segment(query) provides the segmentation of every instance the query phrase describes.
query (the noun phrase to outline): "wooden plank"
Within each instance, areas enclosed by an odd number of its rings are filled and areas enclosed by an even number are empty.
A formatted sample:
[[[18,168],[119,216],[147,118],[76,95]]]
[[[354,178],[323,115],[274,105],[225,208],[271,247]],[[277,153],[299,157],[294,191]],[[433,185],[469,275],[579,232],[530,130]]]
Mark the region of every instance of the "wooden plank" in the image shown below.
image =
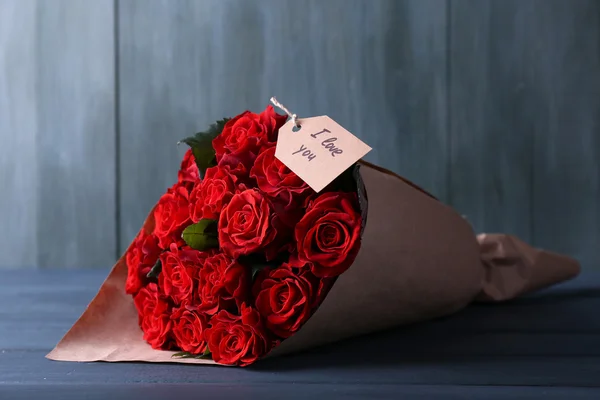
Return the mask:
[[[1,92],[3,114],[7,114],[8,122],[0,122],[0,135],[9,142],[8,169],[3,169],[1,181],[8,184],[8,201],[3,193],[2,215],[8,217],[8,228],[4,224],[1,244],[2,266],[22,267],[27,266],[70,268],[93,267],[111,267],[116,255],[115,222],[115,97],[113,0],[101,0],[90,3],[66,0],[26,2],[10,0],[2,3],[2,53],[7,62]]]
[[[544,101],[531,86],[532,74],[527,61],[531,45],[540,39],[529,35],[528,27],[543,7],[536,7],[535,2],[516,0],[497,1],[489,0],[455,0],[450,2],[450,83],[450,122],[451,152],[450,195],[451,203],[471,221],[477,231],[498,231],[515,234],[528,242],[532,237],[532,201],[534,128],[538,117],[532,112],[537,102]]]
[[[43,357],[79,314],[77,308],[83,309],[104,277],[101,270],[75,271],[47,271],[6,271],[0,281],[0,367],[0,397],[12,398],[17,384],[21,386],[23,393],[34,394],[34,389],[63,388],[57,394],[73,390],[72,385],[90,388],[90,393],[105,393],[127,385],[130,392],[140,390],[140,384],[154,383],[176,388],[191,386],[197,391],[238,395],[267,386],[282,398],[292,385],[295,393],[302,393],[314,386],[333,392],[354,387],[364,397],[366,388],[384,387],[389,389],[384,398],[403,391],[404,385],[482,386],[600,387],[597,377],[600,372],[598,318],[600,274],[587,272],[580,278],[527,298],[496,305],[474,305],[451,317],[354,338],[290,356],[263,360],[251,368],[215,368],[198,366],[143,363],[75,363],[50,361]]]
[[[304,385],[319,385],[334,384],[342,386],[365,385],[372,387],[391,385],[448,385],[533,386],[563,386],[600,388],[600,383],[597,378],[600,373],[600,358],[571,356],[559,357],[550,356],[530,357],[509,356],[457,357],[431,356],[408,358],[400,354],[389,355],[387,348],[381,346],[376,354],[368,355],[367,359],[360,357],[365,353],[345,354],[313,351],[290,356],[265,359],[248,368],[226,368],[203,365],[156,363],[105,363],[99,362],[85,363],[52,361],[43,358],[46,352],[40,351],[8,351],[0,355],[1,388],[2,383],[17,383],[29,385],[42,383],[60,385],[70,384],[111,386],[125,383],[130,384],[149,382],[171,385],[204,384],[216,384],[231,387],[238,387],[237,396],[242,392],[247,396],[246,387],[256,385],[287,385],[300,388]],[[42,376],[49,382],[42,382]]]
[[[453,385],[435,385],[431,384],[413,385],[394,384],[377,386],[366,383],[346,383],[342,384],[330,383],[320,384],[266,383],[262,384],[246,383],[227,384],[211,383],[186,383],[182,385],[142,382],[132,382],[108,385],[98,384],[65,383],[57,385],[38,381],[27,386],[20,383],[6,383],[0,387],[0,396],[14,400],[28,400],[42,395],[49,398],[58,398],[66,400],[78,400],[82,398],[90,400],[143,398],[145,400],[157,400],[171,397],[176,398],[187,398],[196,396],[200,391],[205,398],[220,399],[238,399],[241,392],[245,397],[266,399],[283,397],[289,400],[312,398],[326,398],[330,400],[345,400],[374,398],[381,399],[399,399],[457,400],[470,399],[503,400],[514,398],[521,400],[563,400],[567,398],[571,400],[596,400],[600,395],[600,389],[583,387],[566,387],[544,386],[530,387],[516,386],[462,385],[458,383]]]
[[[294,0],[242,1],[186,1],[128,0],[119,2],[120,146],[121,251],[129,244],[151,207],[176,178],[176,170],[184,150],[175,146],[177,140],[224,116],[232,116],[246,109],[260,112],[274,95],[300,116],[329,115],[376,149],[367,158],[410,178],[442,198],[446,195],[447,162],[446,115],[446,2],[442,0],[348,0],[308,1],[300,7]]]
[[[15,267],[34,267],[37,262],[37,241],[35,240],[37,224],[37,200],[36,185],[38,172],[36,154],[36,93],[35,72],[36,68],[35,45],[36,32],[34,24],[36,8],[35,0],[1,0],[0,5],[0,189],[0,268]]]
[[[585,268],[600,268],[600,163],[600,142],[598,132],[600,124],[600,78],[597,72],[600,68],[600,4],[594,0],[502,1],[455,0],[451,4],[451,31],[450,93],[452,150],[451,195],[452,203],[470,218],[478,231],[502,231],[516,234],[538,246],[572,255],[580,260]]]
[[[600,269],[600,23],[600,2],[593,0],[559,1],[537,1],[536,17],[531,19],[525,40],[528,44],[528,56],[525,61],[530,69],[532,79],[530,90],[536,93],[536,103],[532,105],[533,122],[532,129],[535,134],[534,158],[535,170],[533,183],[534,193],[534,235],[536,244],[553,250],[570,254],[579,259],[584,268]]]

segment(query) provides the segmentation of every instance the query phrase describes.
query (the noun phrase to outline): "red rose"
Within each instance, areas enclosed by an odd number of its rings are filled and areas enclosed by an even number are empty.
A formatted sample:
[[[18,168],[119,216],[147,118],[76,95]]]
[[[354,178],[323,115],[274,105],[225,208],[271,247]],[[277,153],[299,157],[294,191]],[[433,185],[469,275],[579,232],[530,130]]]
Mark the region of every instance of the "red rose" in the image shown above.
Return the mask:
[[[295,245],[293,236],[294,228],[304,214],[307,201],[315,192],[294,173],[275,157],[275,146],[261,152],[255,161],[249,176],[256,180],[259,189],[268,196],[273,210],[271,224],[277,232],[275,242],[266,249],[268,259],[272,259],[279,253],[292,250]]]
[[[213,146],[218,162],[225,155],[231,155],[239,159],[244,165],[250,165],[257,155],[262,147],[268,144],[268,133],[260,122],[258,115],[247,111],[228,121],[225,125],[223,130],[213,141]]]
[[[360,240],[361,216],[356,210],[356,195],[348,193],[333,192],[322,194],[310,204],[304,216],[296,226],[295,233],[299,261],[303,263],[312,263],[311,268],[314,274],[319,277],[333,277],[341,274],[352,264],[359,250]]]
[[[294,252],[296,248],[296,244],[294,236],[295,227],[305,214],[307,206],[317,194],[311,189],[306,193],[296,196],[293,201],[287,202],[282,198],[268,198],[272,209],[271,225],[276,233],[273,242],[268,246],[264,250],[267,260],[271,260],[276,259],[278,254],[285,252],[290,253]]]
[[[267,354],[272,346],[272,342],[267,338],[266,333],[262,325],[259,313],[250,307],[243,306],[241,310],[241,316],[234,315],[224,310],[213,316],[210,322],[212,326],[204,332],[214,361],[222,364],[246,366],[254,362],[259,358]]]
[[[187,183],[191,186],[200,180],[198,167],[197,166],[191,149],[188,149],[185,154],[183,159],[181,163],[180,169],[178,173],[178,183]]]
[[[204,332],[208,327],[208,319],[206,315],[184,306],[174,310],[171,317],[172,323],[172,333],[178,348],[186,352],[193,354],[201,354],[205,352],[207,346],[204,337]]]
[[[220,213],[223,207],[229,202],[235,191],[235,185],[233,179],[225,169],[218,167],[211,167],[206,170],[206,174],[204,180],[195,186],[190,195],[190,201],[189,210],[192,221],[197,222],[202,219],[218,219]]]
[[[311,188],[300,178],[275,157],[275,147],[271,147],[259,154],[255,161],[250,173],[251,177],[256,179],[258,187],[261,190],[268,196],[276,198],[287,207],[291,205],[293,199],[297,200],[296,205],[304,198],[313,192]]]
[[[275,232],[273,240],[262,250],[267,261],[276,260],[280,253],[290,253],[295,250],[294,227],[301,218],[305,210],[301,208],[294,209],[287,212],[283,211],[278,203],[270,203],[273,209],[270,223],[273,230]]]
[[[238,158],[230,154],[225,154],[218,163],[219,168],[225,170],[234,180],[237,185],[242,184],[246,186],[251,187],[255,186],[255,183],[250,179],[249,175],[249,171],[248,167],[241,162]]]
[[[125,288],[126,294],[137,294],[140,289],[144,286],[147,281],[146,275],[148,274],[158,259],[161,250],[158,245],[158,240],[154,234],[148,234],[143,230],[141,230],[130,248],[129,248],[125,257],[128,273]]]
[[[170,249],[161,254],[162,269],[159,278],[159,282],[164,293],[172,299],[173,303],[177,305],[184,304],[190,304],[194,302],[193,297],[199,276],[200,271],[204,258],[204,253],[193,249],[189,247],[178,249],[177,244],[171,244]]]
[[[250,276],[247,268],[243,266],[233,259],[224,254],[220,253],[212,256],[206,259],[200,273],[199,287],[201,303],[201,310],[210,315],[217,313],[220,309],[234,309],[239,306],[247,299],[250,283]]]
[[[233,118],[226,123],[221,133],[213,140],[213,145],[218,163],[226,155],[230,155],[237,159],[246,166],[250,167],[261,150],[274,145],[280,126],[284,124],[286,117],[276,114],[272,106],[268,106],[260,115],[247,111]]]
[[[224,252],[234,258],[252,253],[265,248],[272,242],[276,234],[270,222],[272,211],[270,204],[259,191],[253,189],[249,189],[233,196],[229,203],[223,210],[220,216],[218,225],[219,245]]]
[[[268,133],[268,137],[270,142],[276,142],[278,136],[278,132],[281,126],[285,124],[287,120],[287,115],[281,115],[276,113],[272,105],[268,105],[265,109],[259,116],[260,121],[263,125]]]
[[[289,265],[285,264],[278,268],[261,271],[253,287],[256,308],[262,316],[267,328],[281,338],[287,338],[297,331],[310,317],[319,294],[320,282],[308,269],[301,269],[298,274],[293,272]]]
[[[143,332],[143,339],[151,345],[155,349],[167,349],[171,347],[171,333],[172,323],[170,318],[171,310],[169,305],[159,294],[157,283],[149,283],[146,287],[142,288],[134,298],[134,303],[138,311],[140,326]]]
[[[180,184],[176,184],[167,191],[160,199],[154,211],[155,225],[154,233],[159,240],[160,247],[164,249],[168,249],[171,243],[180,241],[182,232],[191,222],[189,215],[189,193],[187,189]]]

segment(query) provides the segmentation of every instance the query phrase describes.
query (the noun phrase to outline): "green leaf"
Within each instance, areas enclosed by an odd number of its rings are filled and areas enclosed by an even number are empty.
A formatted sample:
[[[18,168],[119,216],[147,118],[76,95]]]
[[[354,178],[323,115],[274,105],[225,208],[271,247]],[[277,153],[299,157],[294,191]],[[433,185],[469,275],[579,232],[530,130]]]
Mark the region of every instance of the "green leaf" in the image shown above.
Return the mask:
[[[208,359],[212,358],[212,354],[208,348],[207,346],[207,349],[201,354],[195,354],[188,352],[183,351],[175,353],[170,357],[175,358],[187,358],[204,359]]]
[[[200,251],[204,251],[209,249],[218,247],[218,243],[217,220],[203,219],[197,223],[186,227],[182,234],[182,237],[188,246]]]
[[[162,269],[162,265],[160,259],[158,259],[147,275],[147,278],[157,278],[160,273]]]
[[[238,258],[238,262],[248,268],[250,272],[252,283],[256,278],[260,271],[266,268],[275,268],[281,265],[286,260],[285,256],[269,261],[262,255],[256,253],[250,255],[242,256]]]
[[[251,268],[251,279],[253,283],[256,278],[256,275],[262,270],[268,266],[264,265],[252,265]]]
[[[212,358],[212,354],[208,347],[208,345],[206,349],[202,354],[195,356],[196,359],[210,359]]]
[[[197,167],[198,166],[200,177],[203,178],[207,168],[209,168],[216,165],[216,158],[215,151],[212,145],[213,139],[221,133],[229,118],[225,118],[210,125],[209,129],[203,132],[197,132],[194,136],[183,139],[178,143],[186,143],[192,150]]]

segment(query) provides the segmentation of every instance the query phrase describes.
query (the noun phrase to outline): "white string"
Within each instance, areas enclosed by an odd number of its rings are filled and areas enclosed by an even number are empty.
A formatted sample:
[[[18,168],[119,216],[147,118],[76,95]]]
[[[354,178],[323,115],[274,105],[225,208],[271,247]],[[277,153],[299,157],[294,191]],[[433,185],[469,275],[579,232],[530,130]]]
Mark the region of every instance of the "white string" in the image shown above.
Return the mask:
[[[293,124],[297,127],[300,128],[300,124],[298,120],[297,115],[292,113],[282,104],[273,96],[270,100],[272,104],[284,111],[292,120]]]

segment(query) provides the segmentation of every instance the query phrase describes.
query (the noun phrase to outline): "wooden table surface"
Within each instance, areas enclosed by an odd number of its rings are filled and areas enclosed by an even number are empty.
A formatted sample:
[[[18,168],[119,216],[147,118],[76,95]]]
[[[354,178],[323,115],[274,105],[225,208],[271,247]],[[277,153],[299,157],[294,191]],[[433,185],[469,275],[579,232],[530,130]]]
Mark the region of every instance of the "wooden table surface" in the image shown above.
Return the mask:
[[[72,324],[92,298],[107,272],[83,270],[38,270],[34,271],[3,271],[0,277],[0,399],[60,398],[65,399],[96,399],[221,398],[225,399],[256,398],[296,399],[313,397],[326,399],[349,398],[492,399],[600,399],[600,273],[584,273],[578,279],[520,300],[501,305],[474,305],[453,316],[426,323],[352,339],[305,353],[263,361],[250,368],[234,368],[165,364],[121,363],[72,363],[51,361],[43,358]]]

